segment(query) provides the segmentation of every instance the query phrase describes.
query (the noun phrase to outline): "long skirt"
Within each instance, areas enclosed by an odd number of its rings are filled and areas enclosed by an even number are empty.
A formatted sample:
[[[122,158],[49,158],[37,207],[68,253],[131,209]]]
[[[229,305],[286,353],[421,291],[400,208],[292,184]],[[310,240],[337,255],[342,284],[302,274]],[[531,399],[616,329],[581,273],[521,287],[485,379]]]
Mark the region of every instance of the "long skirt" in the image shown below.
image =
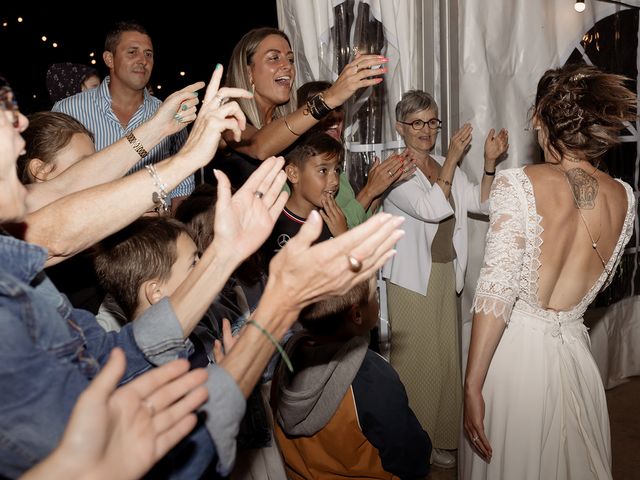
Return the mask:
[[[410,406],[431,438],[433,446],[440,449],[458,449],[462,391],[458,333],[457,302],[455,287],[455,274],[453,262],[445,263],[433,263],[426,296],[387,282],[388,305],[391,328],[391,339],[390,362],[399,375],[406,388]]]

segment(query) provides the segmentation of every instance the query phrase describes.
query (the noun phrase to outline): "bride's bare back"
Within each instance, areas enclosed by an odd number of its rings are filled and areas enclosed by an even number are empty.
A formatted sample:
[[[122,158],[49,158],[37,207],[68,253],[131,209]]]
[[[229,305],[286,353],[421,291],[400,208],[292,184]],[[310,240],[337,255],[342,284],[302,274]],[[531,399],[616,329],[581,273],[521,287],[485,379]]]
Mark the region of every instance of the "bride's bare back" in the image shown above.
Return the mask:
[[[581,300],[595,283],[604,269],[603,262],[608,262],[620,237],[627,210],[627,199],[624,187],[605,173],[590,166],[580,168],[587,162],[574,166],[565,162],[566,175],[560,166],[547,163],[527,167],[525,171],[533,186],[537,213],[542,217],[541,224],[543,229],[537,294],[540,307],[561,311],[569,310]]]

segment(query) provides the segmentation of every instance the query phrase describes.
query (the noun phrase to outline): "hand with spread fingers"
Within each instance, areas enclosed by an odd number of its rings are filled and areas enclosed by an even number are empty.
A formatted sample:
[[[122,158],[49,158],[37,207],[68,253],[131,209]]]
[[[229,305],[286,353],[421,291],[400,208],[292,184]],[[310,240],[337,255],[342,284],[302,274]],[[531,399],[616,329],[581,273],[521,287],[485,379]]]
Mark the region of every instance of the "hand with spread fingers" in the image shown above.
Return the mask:
[[[382,65],[390,60],[382,55],[362,55],[358,54],[355,59],[344,67],[338,78],[328,90],[324,94],[325,101],[329,107],[335,108],[343,104],[359,89],[380,84],[383,80],[383,75],[387,72],[387,68]]]
[[[370,210],[375,211],[379,205],[381,195],[393,185],[403,181],[414,173],[416,168],[415,162],[410,157],[407,151],[403,153],[394,155],[387,158],[382,164],[377,156],[368,173],[367,182],[357,195],[356,198],[365,210]]]
[[[98,375],[78,399],[59,445],[52,454],[21,477],[26,480],[35,480],[49,478],[89,478],[123,480],[140,478],[177,443],[192,430],[196,423],[196,417],[193,411],[206,401],[209,392],[203,385],[207,378],[207,371],[200,369],[190,371],[187,360],[177,360],[143,374],[118,389],[118,384],[125,370],[126,359],[123,351],[117,348],[112,351],[110,359]]]
[[[218,182],[218,195],[214,225],[214,243],[216,250],[233,256],[235,261],[239,264],[253,253],[262,245],[269,235],[287,200],[288,194],[281,190],[286,180],[286,175],[282,169],[284,162],[283,157],[271,157],[263,162],[238,191],[232,196],[229,180],[222,171],[213,171]]]
[[[451,159],[456,164],[458,164],[466,152],[472,139],[472,131],[473,129],[470,123],[465,123],[452,137],[450,142],[448,151],[446,157],[447,160]]]
[[[222,102],[230,98],[252,98],[252,94],[244,89],[219,87],[223,72],[223,67],[218,64],[213,74],[204,96],[200,110],[194,123],[190,135],[180,153],[188,154],[195,154],[202,159],[203,164],[211,159],[215,153],[220,141],[222,133],[227,130],[231,131],[234,138],[240,140],[242,131],[246,126],[246,118],[236,101]]]

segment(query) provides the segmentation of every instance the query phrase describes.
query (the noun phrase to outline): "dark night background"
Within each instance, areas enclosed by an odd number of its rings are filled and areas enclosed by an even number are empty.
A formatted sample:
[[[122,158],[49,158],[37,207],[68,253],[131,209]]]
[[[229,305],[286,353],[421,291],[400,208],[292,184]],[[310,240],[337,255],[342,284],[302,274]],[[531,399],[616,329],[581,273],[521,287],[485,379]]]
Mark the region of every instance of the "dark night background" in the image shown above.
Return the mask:
[[[87,3],[75,5],[64,2],[44,7],[38,7],[29,1],[23,9],[14,5],[0,7],[0,72],[12,84],[22,112],[26,114],[51,107],[45,85],[46,72],[51,63],[66,62],[90,64],[89,52],[95,52],[96,66],[102,78],[108,73],[102,59],[106,31],[118,20],[136,20],[149,31],[155,50],[155,62],[151,80],[153,86],[161,84],[163,89],[154,91],[156,96],[163,98],[174,91],[198,80],[208,81],[217,62],[226,66],[235,43],[251,28],[262,26],[277,27],[276,1],[269,0],[254,2],[211,2],[207,7],[209,15],[189,3],[175,2],[176,8],[154,10],[150,3],[118,4],[111,2],[96,2],[90,7],[95,13],[88,13]],[[45,43],[41,39],[43,34],[49,37]],[[184,78],[179,75],[179,71],[186,71]],[[24,19],[22,23],[17,22],[18,15]],[[52,48],[52,41],[60,45],[56,48]]]

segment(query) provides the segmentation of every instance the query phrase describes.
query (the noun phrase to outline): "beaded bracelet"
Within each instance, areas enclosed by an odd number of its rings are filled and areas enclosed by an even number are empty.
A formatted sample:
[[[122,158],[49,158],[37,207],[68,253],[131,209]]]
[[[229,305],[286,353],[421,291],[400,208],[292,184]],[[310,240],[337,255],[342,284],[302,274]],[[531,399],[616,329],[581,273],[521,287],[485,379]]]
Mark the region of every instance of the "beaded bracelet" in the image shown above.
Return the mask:
[[[271,342],[275,346],[281,357],[287,366],[290,372],[293,372],[293,367],[291,362],[287,354],[275,337],[263,327],[253,319],[249,319],[246,323],[254,326],[264,334]]]
[[[286,126],[291,133],[296,136],[300,136],[300,134],[296,133],[291,127],[288,122],[286,116],[285,117],[284,115],[283,120]]]
[[[166,201],[168,195],[166,191],[167,185],[163,183],[158,174],[153,164],[150,165],[146,165],[145,167],[154,181],[154,183],[158,191],[152,193],[152,202],[156,205],[155,209],[158,214],[169,214],[169,207]]]
[[[333,110],[332,108],[327,105],[324,99],[322,92],[320,92],[310,98],[307,102],[307,109],[316,120],[321,120],[329,113]]]
[[[135,136],[131,130],[126,136],[126,138],[129,142],[134,150],[137,152],[141,159],[148,155],[147,151],[139,140]]]
[[[440,181],[444,183],[446,186],[451,187],[452,183],[450,181],[446,180],[441,177],[438,177],[436,181]]]

